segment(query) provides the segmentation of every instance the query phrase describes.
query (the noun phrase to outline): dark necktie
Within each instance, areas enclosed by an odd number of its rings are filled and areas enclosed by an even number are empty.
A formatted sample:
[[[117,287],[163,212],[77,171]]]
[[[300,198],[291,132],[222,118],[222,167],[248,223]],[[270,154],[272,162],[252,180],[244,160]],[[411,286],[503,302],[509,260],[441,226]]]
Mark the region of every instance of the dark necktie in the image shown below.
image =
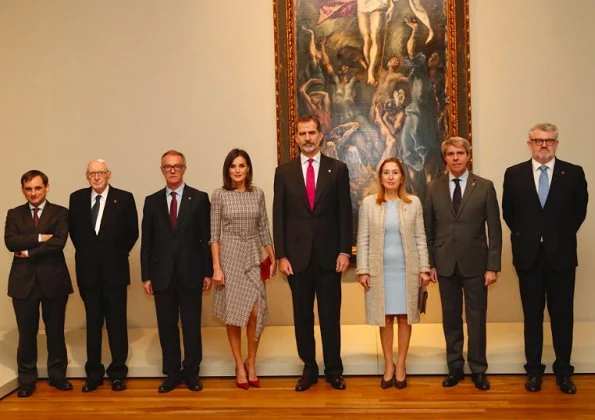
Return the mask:
[[[95,199],[95,201],[91,209],[91,218],[92,226],[93,230],[96,230],[96,226],[100,205],[101,195],[97,195]]]
[[[170,194],[172,199],[171,198],[170,209],[170,222],[172,229],[176,229],[177,219],[177,202],[176,193],[172,191]]]
[[[461,181],[458,177],[452,180],[454,181],[456,185],[453,194],[452,203],[455,214],[459,214],[458,213],[462,199],[462,195],[461,191],[460,182]]]
[[[36,206],[33,210],[33,220],[36,227],[38,226],[39,222],[39,214],[38,216],[39,208],[37,207]]]
[[[306,191],[309,205],[311,210],[313,209],[315,200],[315,175],[313,165],[312,166],[313,159],[308,159],[308,166],[306,176]]]

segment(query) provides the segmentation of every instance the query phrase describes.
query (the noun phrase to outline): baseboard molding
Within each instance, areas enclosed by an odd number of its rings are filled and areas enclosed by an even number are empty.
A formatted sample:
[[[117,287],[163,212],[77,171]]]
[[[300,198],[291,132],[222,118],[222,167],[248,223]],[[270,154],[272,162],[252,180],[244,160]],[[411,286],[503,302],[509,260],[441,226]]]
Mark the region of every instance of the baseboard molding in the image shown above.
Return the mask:
[[[378,328],[365,325],[342,326],[342,355],[345,375],[379,375],[384,369]],[[267,327],[261,339],[257,362],[258,374],[262,376],[296,376],[301,374],[302,365],[297,355],[293,327],[289,326]],[[489,323],[488,328],[488,358],[490,374],[511,374],[524,373],[523,323]],[[407,366],[408,374],[445,374],[446,370],[442,324],[414,324]],[[161,377],[161,352],[156,328],[130,328],[129,333],[130,349],[128,363],[130,377]],[[203,360],[201,366],[201,377],[234,376],[234,366],[224,328],[218,327],[203,328]],[[573,360],[576,373],[595,373],[595,336],[591,333],[595,328],[595,322],[579,322],[575,324],[574,335]],[[16,353],[18,338],[16,330],[0,331],[0,398],[17,388]],[[68,377],[85,377],[84,366],[86,360],[85,339],[85,329],[65,331],[69,358]],[[544,345],[543,360],[547,367],[546,372],[550,372],[554,354],[547,322],[544,326]],[[45,362],[47,357],[44,331],[40,331],[38,342],[40,378],[48,377]],[[320,331],[316,328],[317,353],[321,370],[323,369]],[[104,361],[109,360],[109,349],[104,335]]]

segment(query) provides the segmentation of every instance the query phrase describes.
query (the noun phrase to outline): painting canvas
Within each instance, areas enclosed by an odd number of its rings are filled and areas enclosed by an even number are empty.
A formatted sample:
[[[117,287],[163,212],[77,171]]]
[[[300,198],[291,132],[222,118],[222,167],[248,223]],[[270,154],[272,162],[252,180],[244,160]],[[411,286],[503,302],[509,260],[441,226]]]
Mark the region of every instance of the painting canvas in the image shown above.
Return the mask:
[[[396,156],[404,163],[409,192],[424,199],[428,182],[440,175],[444,167],[440,151],[440,142],[450,135],[470,136],[470,114],[468,0],[274,0],[276,52],[278,144],[278,162],[282,163],[294,158],[299,152],[294,140],[295,122],[299,116],[310,114],[318,118],[324,135],[322,153],[346,163],[349,169],[354,220],[354,241],[357,233],[357,211],[364,197],[377,191],[377,168],[386,157]]]

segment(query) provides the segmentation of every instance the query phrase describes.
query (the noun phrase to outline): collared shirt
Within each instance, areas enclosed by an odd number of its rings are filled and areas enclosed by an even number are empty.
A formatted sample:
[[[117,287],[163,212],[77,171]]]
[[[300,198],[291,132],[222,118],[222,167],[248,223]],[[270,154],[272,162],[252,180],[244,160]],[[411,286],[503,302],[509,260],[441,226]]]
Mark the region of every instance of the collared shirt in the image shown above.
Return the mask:
[[[103,192],[99,194],[92,189],[91,190],[91,209],[95,203],[96,197],[101,194],[101,198],[99,202],[99,209],[96,221],[96,225],[93,227],[97,235],[100,229],[102,217],[105,207],[109,190],[109,183]]]
[[[312,164],[314,171],[315,185],[317,184],[317,180],[320,166],[321,154],[319,151],[316,155],[310,158],[313,159]],[[307,171],[309,164],[308,160],[310,159],[301,153],[300,152],[300,157],[302,170],[305,184],[306,183]]]
[[[539,168],[543,165],[548,166],[546,172],[548,176],[548,184],[551,185],[553,175],[553,171],[555,163],[555,157],[546,164],[542,164],[538,162],[534,159],[530,160],[532,161],[533,173],[536,190],[537,192],[539,189],[539,179],[541,174],[541,170]]]
[[[461,190],[461,197],[463,197],[465,191],[466,185],[469,176],[469,172],[467,169],[461,176],[457,177],[453,175],[453,174],[449,172],[449,188],[451,201],[453,197],[456,184],[453,180],[456,178],[460,179],[459,186],[460,184]]]
[[[40,219],[43,212],[43,210],[47,202],[47,200],[45,200],[37,207],[38,209],[38,216]],[[31,217],[34,218],[34,209],[37,208],[29,203],[29,207],[31,212]]]
[[[177,189],[173,190],[168,187],[166,187],[166,195],[167,203],[168,215],[170,209],[172,198],[171,193],[174,192],[176,193],[177,205],[177,212],[176,217],[179,215],[180,207],[182,201],[184,186],[185,188],[185,183],[182,183]]]

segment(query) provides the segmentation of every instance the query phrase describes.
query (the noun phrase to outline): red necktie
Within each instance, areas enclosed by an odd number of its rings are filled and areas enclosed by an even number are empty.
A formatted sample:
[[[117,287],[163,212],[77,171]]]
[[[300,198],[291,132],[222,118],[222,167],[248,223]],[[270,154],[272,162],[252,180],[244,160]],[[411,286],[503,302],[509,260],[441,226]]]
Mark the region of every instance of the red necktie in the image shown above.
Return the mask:
[[[171,192],[170,194],[172,198],[171,200],[170,207],[170,222],[172,229],[176,229],[177,219],[177,203],[176,194],[175,192]]]
[[[315,192],[316,188],[315,185],[315,175],[313,165],[312,166],[313,159],[308,159],[309,167],[308,165],[306,176],[306,192],[311,211],[313,209],[315,200]]]
[[[33,215],[33,219],[35,226],[38,226],[39,220],[39,214],[38,216],[39,208],[37,207],[36,206],[33,210],[34,214]]]

